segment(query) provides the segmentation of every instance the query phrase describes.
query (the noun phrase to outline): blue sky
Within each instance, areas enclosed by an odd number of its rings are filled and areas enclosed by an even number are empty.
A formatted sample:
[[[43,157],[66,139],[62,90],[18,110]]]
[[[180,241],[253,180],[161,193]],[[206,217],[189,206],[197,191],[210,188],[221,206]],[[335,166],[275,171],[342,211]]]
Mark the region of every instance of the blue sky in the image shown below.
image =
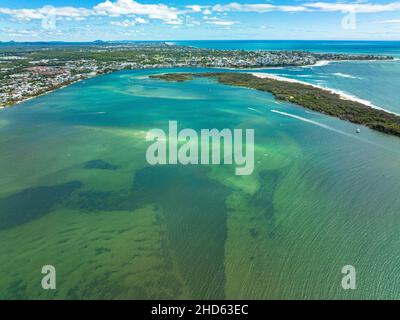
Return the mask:
[[[400,1],[368,0],[337,1],[327,0],[287,0],[283,1],[267,0],[191,0],[187,1],[149,0],[19,0],[0,0],[0,41],[52,41],[56,40],[65,41],[118,40],[180,40],[233,39],[316,39],[336,40],[341,39],[366,40],[400,40]]]

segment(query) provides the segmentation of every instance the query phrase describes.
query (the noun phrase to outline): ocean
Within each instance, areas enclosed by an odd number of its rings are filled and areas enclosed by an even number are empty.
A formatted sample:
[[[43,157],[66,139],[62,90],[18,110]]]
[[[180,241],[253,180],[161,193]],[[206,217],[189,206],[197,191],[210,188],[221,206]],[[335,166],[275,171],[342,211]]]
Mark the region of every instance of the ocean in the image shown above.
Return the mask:
[[[187,41],[175,42],[175,44],[192,46],[200,48],[221,49],[260,50],[303,50],[320,53],[328,52],[350,54],[370,54],[387,55],[395,57],[396,61],[386,61],[336,62],[317,67],[299,68],[287,68],[256,71],[270,73],[306,82],[323,87],[332,89],[349,94],[396,113],[400,112],[400,93],[398,89],[400,85],[400,41],[264,41],[260,40],[256,41],[248,41]]]
[[[151,74],[186,71],[210,71],[206,69],[161,69],[156,70],[122,71],[80,82],[0,112],[0,244],[1,275],[0,280],[0,299],[289,299],[400,299],[400,214],[400,139],[361,127],[361,134],[356,134],[357,125],[306,110],[290,103],[278,102],[269,93],[222,85],[208,79],[198,79],[183,83],[173,83],[147,78]],[[146,161],[146,132],[153,128],[167,128],[169,120],[176,120],[180,129],[187,128],[253,128],[255,132],[255,172],[249,176],[234,176],[234,166],[149,166]],[[344,91],[391,110],[399,110],[400,95],[394,89],[398,80],[398,62],[340,62],[317,67],[260,70]],[[50,264],[57,269],[57,291],[46,291],[41,288],[41,267]],[[344,290],[341,286],[344,265],[353,265],[357,273],[357,290]],[[227,42],[224,46],[249,47],[248,43]],[[384,55],[396,44],[384,44]],[[258,42],[259,48],[272,47],[271,43]],[[324,50],[339,46],[328,42]]]
[[[170,41],[169,43],[180,45],[192,46],[199,48],[218,49],[223,50],[227,49],[232,50],[295,50],[315,52],[345,53],[350,54],[380,54],[400,56],[400,41],[332,41],[316,40],[312,41],[304,40],[202,40],[195,41]]]

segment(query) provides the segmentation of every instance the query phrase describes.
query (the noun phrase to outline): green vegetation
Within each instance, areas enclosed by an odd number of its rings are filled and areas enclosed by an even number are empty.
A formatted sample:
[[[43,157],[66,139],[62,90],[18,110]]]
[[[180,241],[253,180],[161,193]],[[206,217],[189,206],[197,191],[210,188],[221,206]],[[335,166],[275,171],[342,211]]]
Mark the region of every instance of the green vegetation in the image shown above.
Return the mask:
[[[148,77],[157,79],[158,78],[162,78],[162,80],[172,82],[182,82],[189,81],[193,79],[193,75],[192,74],[184,73],[177,73],[179,74],[173,73],[169,73],[171,74],[165,74],[161,76],[159,75],[151,75]]]
[[[274,67],[314,65],[319,61],[328,60],[332,61],[353,60],[392,60],[394,57],[379,55],[356,55],[325,53],[315,53],[304,51],[268,51],[262,50],[256,51],[203,49],[184,46],[171,45],[159,42],[151,43],[110,43],[97,42],[93,43],[10,43],[0,44],[0,81],[2,85],[0,89],[0,106],[8,106],[68,84],[95,76],[120,70],[159,68],[203,67],[232,68],[242,69],[247,68]]]
[[[272,93],[276,99],[297,104],[308,109],[332,116],[358,124],[364,125],[372,129],[388,134],[400,136],[400,116],[372,108],[368,106],[358,102],[343,99],[337,94],[305,84],[288,82],[266,78],[260,78],[250,74],[242,73],[198,73],[194,74],[180,73],[175,74],[165,74],[152,77],[168,81],[183,81],[182,79],[190,80],[193,77],[212,77],[217,79],[221,83],[227,85],[245,87]]]

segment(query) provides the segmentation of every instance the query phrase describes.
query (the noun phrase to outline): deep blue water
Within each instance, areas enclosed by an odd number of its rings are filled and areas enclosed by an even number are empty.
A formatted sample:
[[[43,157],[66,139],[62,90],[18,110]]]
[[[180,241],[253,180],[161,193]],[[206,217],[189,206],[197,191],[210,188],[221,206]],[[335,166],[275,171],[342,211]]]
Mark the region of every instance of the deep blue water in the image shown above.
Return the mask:
[[[376,54],[386,54],[400,56],[400,41],[317,41],[295,40],[206,40],[202,41],[174,41],[175,44],[192,46],[200,48],[223,49],[261,50],[305,50],[313,52],[355,53]]]

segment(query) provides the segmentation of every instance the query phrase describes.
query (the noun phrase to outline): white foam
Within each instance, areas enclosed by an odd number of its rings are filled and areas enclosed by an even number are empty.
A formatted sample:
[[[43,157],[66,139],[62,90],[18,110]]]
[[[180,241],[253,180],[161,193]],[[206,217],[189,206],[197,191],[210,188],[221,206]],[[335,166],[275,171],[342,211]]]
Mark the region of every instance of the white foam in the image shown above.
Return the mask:
[[[340,72],[336,73],[333,73],[334,76],[345,78],[353,79],[357,79],[362,80],[362,78],[355,76],[354,76],[347,74],[339,73]]]
[[[282,115],[292,118],[308,123],[315,125],[322,128],[348,136],[352,136],[353,138],[353,135],[347,133],[336,129],[327,125],[323,124],[320,123],[306,118],[288,113],[272,109],[271,112]]]
[[[388,148],[383,145],[376,143],[373,142],[363,138],[358,135],[352,134],[345,132],[324,124],[296,115],[272,109],[271,112],[278,114],[295,119],[305,122],[333,132],[355,139],[362,142],[367,143],[376,147],[389,151],[397,153],[400,153],[399,150],[391,149],[393,148]]]
[[[328,65],[333,61],[323,60],[321,61],[319,61],[315,64],[311,66],[313,67],[319,67]]]
[[[325,60],[320,60],[322,61],[318,61],[314,64],[310,65],[299,66],[296,68],[307,68],[320,67],[328,65],[332,62],[336,62],[335,61]]]
[[[249,107],[247,109],[255,112],[258,113],[262,114],[263,113],[259,110]]]

